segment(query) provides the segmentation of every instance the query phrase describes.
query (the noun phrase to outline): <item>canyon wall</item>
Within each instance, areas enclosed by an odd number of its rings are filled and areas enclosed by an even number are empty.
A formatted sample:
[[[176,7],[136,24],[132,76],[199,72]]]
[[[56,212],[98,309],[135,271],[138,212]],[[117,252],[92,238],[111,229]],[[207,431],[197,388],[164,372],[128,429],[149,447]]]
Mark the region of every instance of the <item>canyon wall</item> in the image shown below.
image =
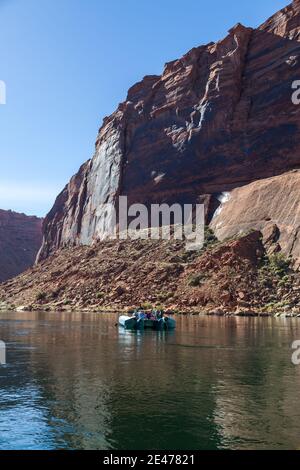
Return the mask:
[[[93,243],[103,235],[111,217],[102,207],[107,202],[115,204],[118,195],[127,195],[130,203],[185,203],[206,202],[207,223],[212,219],[220,194],[261,179],[272,177],[300,167],[300,109],[291,102],[292,81],[300,79],[300,1],[296,0],[256,29],[237,24],[222,41],[194,48],[181,58],[167,63],[161,76],[147,76],[128,91],[127,98],[110,117],[105,118],[97,139],[94,157],[83,165],[58,197],[43,226],[44,240],[38,259],[42,260],[61,247]]]
[[[286,256],[290,256],[295,260],[298,267],[300,263],[300,170],[294,170],[282,175],[257,181],[245,186],[238,188],[227,194],[225,200],[218,209],[212,221],[211,226],[219,240],[223,241],[238,235],[244,234],[252,230],[258,230],[262,232],[265,245],[270,244],[273,251],[282,251]]]
[[[36,217],[31,217],[10,211],[0,210],[0,283],[19,274],[34,264],[35,259],[42,242],[42,220]]]

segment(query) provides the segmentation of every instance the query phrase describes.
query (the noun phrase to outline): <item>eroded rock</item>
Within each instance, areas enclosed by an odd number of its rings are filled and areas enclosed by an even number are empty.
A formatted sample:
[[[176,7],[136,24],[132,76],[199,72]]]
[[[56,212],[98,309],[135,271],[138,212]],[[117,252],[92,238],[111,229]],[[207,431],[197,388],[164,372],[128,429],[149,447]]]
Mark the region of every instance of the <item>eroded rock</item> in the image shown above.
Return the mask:
[[[0,283],[19,274],[34,264],[37,253],[42,243],[42,219],[35,217],[31,217],[10,211],[0,210]]]
[[[119,194],[127,195],[130,203],[184,203],[205,202],[208,222],[216,208],[220,194],[256,180],[280,174],[300,165],[300,108],[293,104],[291,98],[291,83],[300,77],[299,0],[272,17],[257,30],[237,24],[222,41],[194,48],[181,58],[168,63],[161,76],[147,76],[129,90],[127,98],[110,117],[106,117],[97,137],[95,153],[92,159],[84,164],[57,199],[44,224],[44,240],[39,259],[45,259],[58,248],[83,244],[91,244],[102,237],[112,216],[103,209],[103,204],[108,202],[114,205]]]
[[[300,263],[300,170],[295,170],[276,177],[260,180],[232,191],[228,200],[219,208],[218,213],[211,223],[211,227],[217,236],[221,241],[239,234],[245,233],[253,229],[262,231],[264,243],[269,253],[274,253],[282,250],[286,256],[292,256],[295,260],[298,267]]]

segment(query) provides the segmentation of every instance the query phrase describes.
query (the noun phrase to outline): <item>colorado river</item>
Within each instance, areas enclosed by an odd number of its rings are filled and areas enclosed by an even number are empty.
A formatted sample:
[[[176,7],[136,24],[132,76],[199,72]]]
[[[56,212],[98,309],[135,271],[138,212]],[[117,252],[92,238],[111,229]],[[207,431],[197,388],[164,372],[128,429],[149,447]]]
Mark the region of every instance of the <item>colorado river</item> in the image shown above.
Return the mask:
[[[0,367],[0,449],[169,449],[300,449],[300,367],[291,364],[292,342],[300,337],[300,319],[177,317],[177,329],[173,332],[126,332],[115,326],[117,316],[110,314],[76,313],[8,313],[0,313],[0,339],[7,344],[7,364]]]

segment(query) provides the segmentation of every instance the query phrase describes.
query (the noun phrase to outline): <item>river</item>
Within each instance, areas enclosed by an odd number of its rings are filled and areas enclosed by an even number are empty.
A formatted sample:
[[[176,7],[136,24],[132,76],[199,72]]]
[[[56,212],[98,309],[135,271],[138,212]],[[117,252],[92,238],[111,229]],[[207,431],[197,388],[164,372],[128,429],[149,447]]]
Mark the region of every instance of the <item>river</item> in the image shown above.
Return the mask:
[[[1,312],[0,317],[0,339],[7,344],[7,364],[0,367],[0,449],[144,449],[148,450],[215,449],[300,449],[300,367],[291,364],[292,342],[300,338],[300,320],[267,318],[177,317],[177,329],[173,332],[129,332],[115,327],[117,315],[86,313],[23,313]]]

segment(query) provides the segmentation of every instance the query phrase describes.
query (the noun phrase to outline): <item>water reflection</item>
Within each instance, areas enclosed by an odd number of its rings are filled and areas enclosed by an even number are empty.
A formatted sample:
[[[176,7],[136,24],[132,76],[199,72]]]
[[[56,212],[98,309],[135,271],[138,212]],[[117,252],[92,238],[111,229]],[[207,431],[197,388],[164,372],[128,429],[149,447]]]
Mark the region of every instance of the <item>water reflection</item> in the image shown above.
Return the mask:
[[[174,331],[160,331],[130,332],[115,327],[116,316],[82,313],[28,313],[24,314],[2,313],[0,317],[0,336],[7,344],[7,365],[0,368],[0,448],[29,448],[140,449],[299,448],[299,428],[298,393],[300,383],[300,367],[293,366],[290,361],[292,340],[300,338],[300,320],[187,317],[177,318],[178,328]]]

